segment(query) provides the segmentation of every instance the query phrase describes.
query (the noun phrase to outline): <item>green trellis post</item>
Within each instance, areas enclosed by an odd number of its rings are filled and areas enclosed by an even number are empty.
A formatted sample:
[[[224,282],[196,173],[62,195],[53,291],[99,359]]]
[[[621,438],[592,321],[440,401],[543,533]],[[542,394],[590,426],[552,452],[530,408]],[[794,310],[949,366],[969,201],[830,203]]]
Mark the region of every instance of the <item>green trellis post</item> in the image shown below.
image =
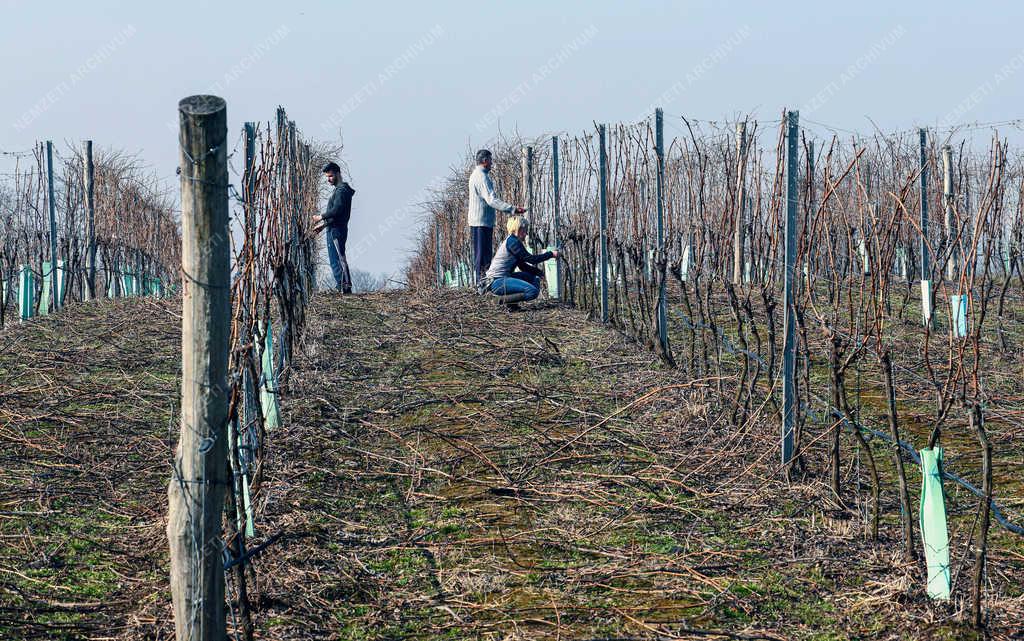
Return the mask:
[[[599,273],[601,298],[601,321],[607,323],[609,319],[608,282],[608,249],[607,226],[607,161],[606,138],[606,127],[603,123],[598,125],[599,139],[599,185],[600,207],[600,269]]]
[[[46,141],[46,148],[48,191],[48,204],[50,231],[50,265],[57,265],[57,232],[55,208],[53,164],[53,146],[51,141]],[[54,310],[59,309],[60,299],[57,289],[57,279],[52,278],[48,272],[44,272],[44,287],[51,288],[50,295],[53,299]]]
[[[553,191],[553,245],[548,249],[560,249],[560,243],[560,185],[559,146],[558,136],[552,136],[552,169]],[[549,290],[549,295],[556,299],[561,299],[561,288],[559,263],[557,258],[546,262],[551,263],[551,273],[547,275]]]
[[[799,113],[794,111],[786,113],[786,209],[784,255],[785,260],[784,301],[783,384],[782,463],[788,466],[794,455],[794,438],[797,408],[795,367],[796,347],[796,323],[794,277],[796,257],[797,205],[799,196],[797,180],[799,151],[798,144],[799,130],[798,121]]]

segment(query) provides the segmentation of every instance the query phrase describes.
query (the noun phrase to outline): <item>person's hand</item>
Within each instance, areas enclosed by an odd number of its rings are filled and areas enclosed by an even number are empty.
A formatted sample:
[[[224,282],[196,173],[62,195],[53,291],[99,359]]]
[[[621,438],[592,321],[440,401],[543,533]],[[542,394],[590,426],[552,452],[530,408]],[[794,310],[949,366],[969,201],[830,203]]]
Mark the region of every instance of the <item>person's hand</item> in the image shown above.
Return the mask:
[[[554,258],[558,258],[560,254],[560,251],[556,249],[554,250],[552,250],[552,255]]]
[[[515,215],[516,214],[522,214],[526,212],[526,208],[520,206],[516,206],[514,210]]]
[[[318,214],[313,214],[311,219],[315,222],[321,222],[322,220],[322,216]]]

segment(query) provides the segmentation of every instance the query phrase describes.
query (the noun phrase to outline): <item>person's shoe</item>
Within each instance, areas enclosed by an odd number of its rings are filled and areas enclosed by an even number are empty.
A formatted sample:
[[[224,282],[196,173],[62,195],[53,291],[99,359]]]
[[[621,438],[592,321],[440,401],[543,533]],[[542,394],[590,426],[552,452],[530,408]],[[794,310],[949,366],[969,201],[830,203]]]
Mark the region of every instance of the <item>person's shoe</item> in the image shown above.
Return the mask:
[[[496,301],[500,304],[503,304],[512,307],[518,308],[518,303],[523,302],[526,298],[526,293],[515,293],[495,296]]]
[[[341,292],[344,295],[351,295],[352,293],[352,289],[350,288],[343,288]]]
[[[485,281],[481,280],[476,285],[476,293],[479,295],[484,295],[488,289],[487,285]]]

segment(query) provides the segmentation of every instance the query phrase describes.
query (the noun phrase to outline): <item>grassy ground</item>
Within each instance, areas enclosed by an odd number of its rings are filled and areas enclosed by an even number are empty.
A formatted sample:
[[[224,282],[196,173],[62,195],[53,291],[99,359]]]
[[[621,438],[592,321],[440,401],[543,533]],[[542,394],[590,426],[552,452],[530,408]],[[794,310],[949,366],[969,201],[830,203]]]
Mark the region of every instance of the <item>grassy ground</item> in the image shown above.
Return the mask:
[[[163,623],[168,599],[165,525],[166,493],[180,365],[180,320],[173,305],[152,302],[124,301],[74,306],[61,314],[7,329],[0,337],[0,524],[0,639],[51,639],[168,637]]]
[[[736,429],[712,392],[714,379],[691,380],[661,367],[650,353],[571,310],[542,303],[511,314],[468,294],[447,293],[439,300],[399,294],[318,298],[310,312],[306,343],[288,377],[283,426],[269,435],[262,477],[256,489],[257,541],[282,534],[256,561],[250,587],[258,639],[970,639],[982,637],[961,624],[971,566],[955,559],[956,597],[951,604],[931,604],[923,595],[923,567],[899,554],[897,496],[885,493],[881,542],[864,542],[856,514],[825,508],[827,491],[815,477],[785,485],[776,473],[777,425],[764,419]],[[0,351],[0,460],[5,471],[0,491],[0,638],[170,638],[163,509],[176,401],[178,321],[171,306],[104,302],[6,332]],[[994,549],[986,595],[990,638],[1015,639],[1023,609],[1024,560],[1018,540]]]

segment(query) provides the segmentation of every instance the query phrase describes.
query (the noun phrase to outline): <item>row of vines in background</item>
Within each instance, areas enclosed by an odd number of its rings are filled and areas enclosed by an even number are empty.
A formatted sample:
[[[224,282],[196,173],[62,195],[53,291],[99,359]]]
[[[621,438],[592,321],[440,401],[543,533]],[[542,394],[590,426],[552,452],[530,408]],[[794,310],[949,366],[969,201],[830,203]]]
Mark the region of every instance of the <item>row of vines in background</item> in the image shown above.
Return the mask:
[[[80,148],[51,146],[52,156],[47,163],[47,144],[40,144],[29,150],[4,153],[11,170],[0,175],[0,276],[4,286],[0,298],[0,326],[18,318],[44,314],[66,302],[81,301],[94,297],[166,292],[178,282],[177,266],[180,261],[180,232],[176,221],[174,201],[156,178],[135,157],[113,150],[97,150],[93,158],[91,142]],[[51,179],[58,269],[51,269],[50,183]],[[50,289],[43,286],[53,278],[60,278],[59,300],[54,301]],[[19,309],[21,289],[32,289],[26,300],[32,309]],[[94,206],[90,216],[87,194],[91,182]]]
[[[919,555],[905,459],[919,462],[918,449],[945,447],[945,476],[958,482],[945,498],[953,523],[949,551],[958,542],[964,546],[963,565],[973,567],[972,616],[978,624],[990,511],[1009,532],[1022,534],[1020,455],[1024,424],[1024,335],[1020,330],[1024,314],[1024,157],[994,130],[985,144],[971,128],[865,136],[802,130],[797,145],[796,194],[787,194],[786,120],[709,122],[667,116],[663,160],[663,246],[658,246],[658,157],[655,119],[606,127],[607,308],[602,308],[600,131],[581,135],[495,141],[493,179],[503,200],[530,206],[532,246],[561,246],[558,275],[563,300],[607,321],[644,343],[688,377],[708,379],[738,437],[776,444],[782,415],[782,349],[786,308],[783,297],[785,233],[788,198],[797,199],[794,293],[797,407],[794,459],[777,470],[790,477],[822,481],[826,507],[859,513],[863,536],[878,541],[886,492],[898,494],[901,544],[909,560]],[[426,232],[408,268],[408,283],[421,288],[445,283],[444,274],[470,273],[472,250],[465,219],[470,152],[427,205]],[[667,293],[667,341],[659,340],[659,290]],[[499,215],[495,240],[503,236],[504,219]],[[558,153],[557,195],[553,159]]]

